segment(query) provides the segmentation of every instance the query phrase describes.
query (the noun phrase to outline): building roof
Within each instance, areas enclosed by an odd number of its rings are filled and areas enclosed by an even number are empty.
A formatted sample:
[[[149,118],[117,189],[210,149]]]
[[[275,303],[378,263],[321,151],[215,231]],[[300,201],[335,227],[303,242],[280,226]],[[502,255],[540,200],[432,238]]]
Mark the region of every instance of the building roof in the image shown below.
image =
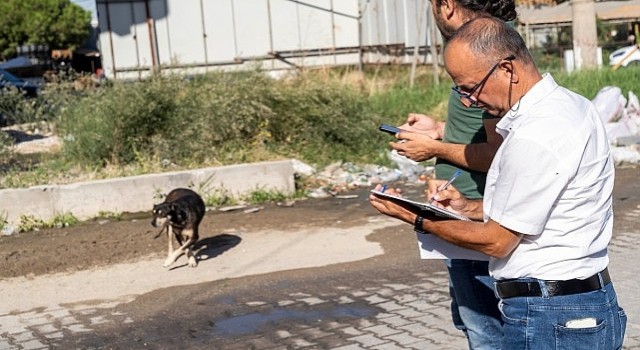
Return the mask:
[[[522,6],[518,7],[518,21],[524,25],[536,25],[553,24],[568,23],[572,22],[572,10],[570,0],[555,6],[528,7]],[[627,20],[640,19],[640,0],[628,0],[626,1],[604,1],[595,3],[595,8],[596,14],[599,19],[608,21],[619,20]]]

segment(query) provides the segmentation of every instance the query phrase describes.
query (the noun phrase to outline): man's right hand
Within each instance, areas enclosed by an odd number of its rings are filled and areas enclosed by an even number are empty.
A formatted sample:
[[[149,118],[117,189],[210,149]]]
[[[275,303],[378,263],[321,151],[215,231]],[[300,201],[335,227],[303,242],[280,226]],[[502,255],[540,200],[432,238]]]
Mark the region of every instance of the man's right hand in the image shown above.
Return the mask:
[[[390,146],[398,152],[398,154],[418,162],[425,161],[437,156],[442,149],[440,140],[443,136],[445,123],[437,121],[428,115],[411,113],[409,114],[406,122],[398,128],[411,132],[402,132],[397,135],[399,142],[390,142]]]
[[[483,221],[483,204],[481,199],[468,199],[457,190],[454,185],[449,185],[446,189],[442,189],[442,186],[447,183],[447,180],[433,179],[428,181],[427,186],[427,190],[425,190],[425,198],[430,201],[433,197],[434,202],[433,204],[448,209],[466,216],[471,219],[477,221]]]
[[[395,142],[390,142],[389,144],[391,148],[397,151],[399,155],[406,157],[417,162],[425,161],[437,156],[442,150],[442,142],[438,140],[435,140],[428,136],[422,133],[408,132],[401,132],[395,136],[399,139]]]

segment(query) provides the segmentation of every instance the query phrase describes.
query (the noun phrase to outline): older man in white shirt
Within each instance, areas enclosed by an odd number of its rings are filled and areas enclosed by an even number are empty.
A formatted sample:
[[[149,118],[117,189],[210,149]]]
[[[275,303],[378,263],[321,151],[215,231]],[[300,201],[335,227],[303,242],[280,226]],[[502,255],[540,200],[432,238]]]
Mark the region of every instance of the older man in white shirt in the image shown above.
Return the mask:
[[[445,220],[413,211],[373,194],[369,200],[380,212],[413,224],[417,230],[428,232],[457,245],[490,255],[490,274],[496,281],[495,287],[504,323],[502,349],[578,349],[588,345],[604,349],[621,349],[627,317],[620,307],[607,269],[608,261],[607,249],[612,233],[612,192],[614,180],[614,166],[604,128],[593,105],[585,98],[557,85],[549,74],[540,75],[520,35],[503,22],[492,18],[480,18],[463,25],[449,41],[445,51],[445,65],[464,104],[468,106],[477,105],[500,119],[496,129],[504,139],[493,160],[488,174],[484,200],[468,200],[453,187],[438,191],[439,181],[430,182],[428,196],[433,196],[439,203],[478,221]]]

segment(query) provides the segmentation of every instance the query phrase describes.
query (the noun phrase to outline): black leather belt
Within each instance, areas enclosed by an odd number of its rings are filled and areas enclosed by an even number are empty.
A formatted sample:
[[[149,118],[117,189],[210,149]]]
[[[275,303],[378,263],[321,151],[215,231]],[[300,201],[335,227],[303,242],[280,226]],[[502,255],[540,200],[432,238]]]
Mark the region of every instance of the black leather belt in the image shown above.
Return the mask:
[[[525,282],[512,280],[498,281],[495,286],[497,295],[502,299],[517,297],[538,297],[542,296],[541,283],[545,285],[548,292],[548,296],[555,296],[576,294],[594,291],[602,288],[610,282],[610,277],[607,267],[603,271],[588,278],[583,280],[578,279],[574,279],[563,281],[548,281],[542,280]],[[600,276],[602,279],[602,286],[600,282]]]

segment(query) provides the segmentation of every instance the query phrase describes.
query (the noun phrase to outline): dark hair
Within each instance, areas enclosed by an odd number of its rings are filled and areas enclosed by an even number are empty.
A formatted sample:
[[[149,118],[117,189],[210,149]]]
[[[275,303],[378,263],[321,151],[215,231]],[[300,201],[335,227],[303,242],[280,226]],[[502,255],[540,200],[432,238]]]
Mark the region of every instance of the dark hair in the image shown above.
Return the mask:
[[[454,34],[451,38],[449,42],[461,41],[468,44],[470,50],[476,57],[489,62],[493,62],[502,59],[511,55],[515,55],[515,59],[519,60],[526,64],[532,64],[533,60],[530,53],[527,48],[525,42],[517,31],[503,21],[493,17],[483,16],[470,21],[461,26]]]
[[[448,0],[450,1],[454,1],[460,6],[468,12],[481,13],[506,21],[513,21],[517,16],[515,1],[513,0],[499,0],[495,1],[485,0]],[[440,6],[443,0],[436,0],[436,5]]]

